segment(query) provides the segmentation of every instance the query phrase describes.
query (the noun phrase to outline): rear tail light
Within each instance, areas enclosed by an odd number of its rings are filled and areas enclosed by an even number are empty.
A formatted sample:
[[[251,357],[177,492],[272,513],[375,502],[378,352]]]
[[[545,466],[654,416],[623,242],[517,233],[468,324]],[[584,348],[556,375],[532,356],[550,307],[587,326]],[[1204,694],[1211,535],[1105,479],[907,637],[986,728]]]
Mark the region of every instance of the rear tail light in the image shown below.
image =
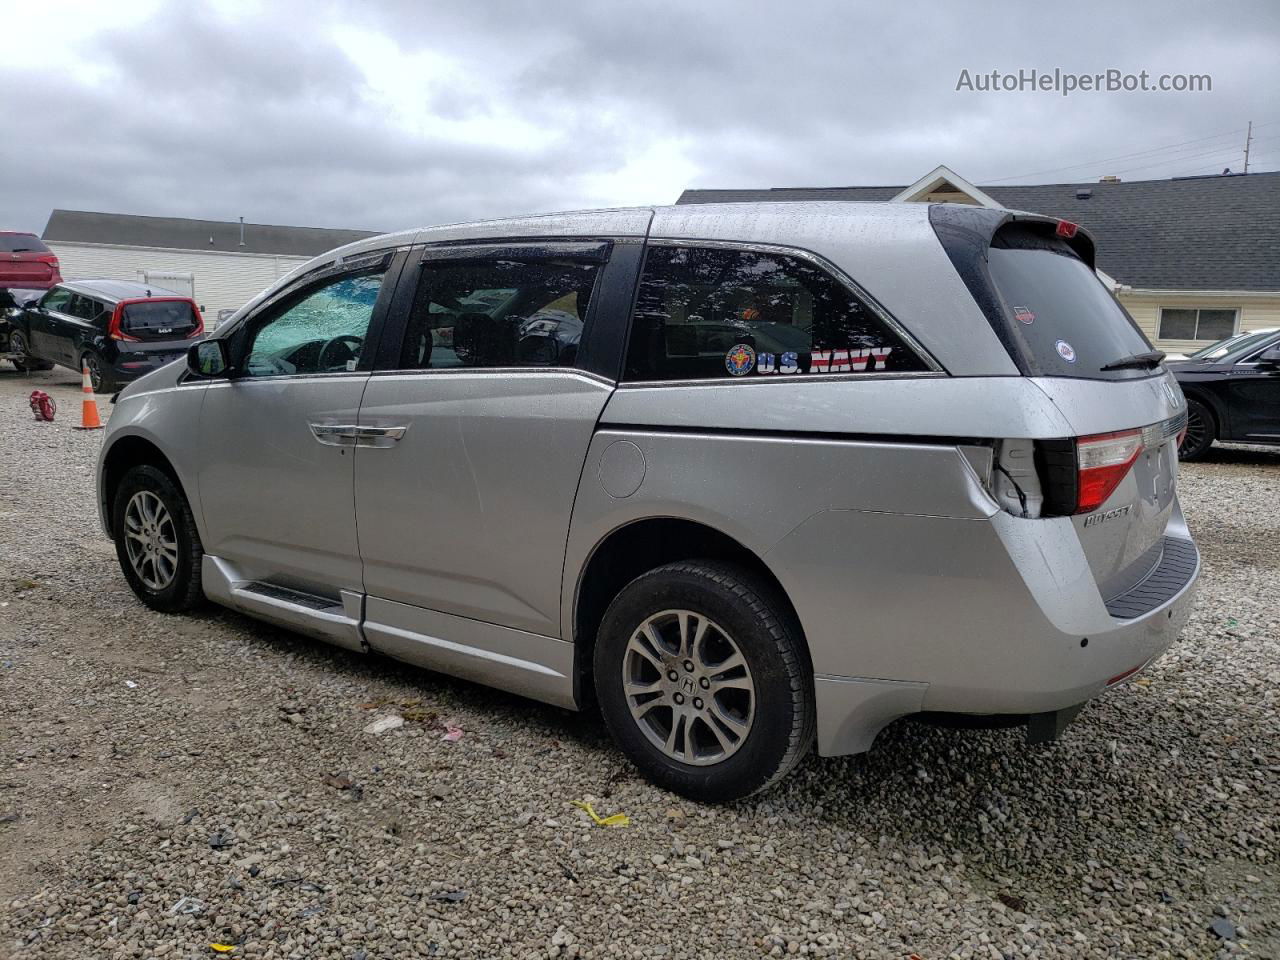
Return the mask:
[[[54,265],[59,265],[58,257],[52,253],[45,254],[41,254],[36,258],[38,262]]]
[[[204,332],[204,325],[202,313],[198,307],[193,303],[191,307],[196,323],[194,327],[186,336],[188,339],[197,337]]]
[[[1079,514],[1093,511],[1106,502],[1127,474],[1143,449],[1143,431],[1139,429],[1081,437],[1076,440],[1078,473],[1076,509],[1072,512]]]
[[[140,339],[124,333],[121,328],[123,313],[125,304],[122,302],[116,305],[114,309],[108,325],[107,332],[108,337],[112,340],[137,342]]]
[[[1037,472],[1043,485],[1045,516],[1065,516],[1089,513],[1101,507],[1111,496],[1127,475],[1143,450],[1160,445],[1164,440],[1163,430],[1147,428],[1151,432],[1137,429],[1065,439],[1036,441],[1036,460]]]

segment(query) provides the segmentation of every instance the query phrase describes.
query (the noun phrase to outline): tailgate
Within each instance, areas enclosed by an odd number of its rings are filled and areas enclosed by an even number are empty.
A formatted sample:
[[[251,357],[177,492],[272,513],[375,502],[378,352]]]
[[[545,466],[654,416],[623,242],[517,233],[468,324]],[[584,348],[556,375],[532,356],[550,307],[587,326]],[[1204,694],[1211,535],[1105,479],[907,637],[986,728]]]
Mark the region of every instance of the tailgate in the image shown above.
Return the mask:
[[[1104,600],[1124,592],[1144,578],[1161,561],[1163,541],[1177,509],[1176,496],[1178,436],[1186,423],[1185,402],[1172,376],[1167,373],[1137,381],[1107,382],[1046,378],[1035,380],[1073,426],[1076,436],[1082,438],[1140,430],[1140,448],[1128,472],[1101,506],[1090,512],[1070,517]]]

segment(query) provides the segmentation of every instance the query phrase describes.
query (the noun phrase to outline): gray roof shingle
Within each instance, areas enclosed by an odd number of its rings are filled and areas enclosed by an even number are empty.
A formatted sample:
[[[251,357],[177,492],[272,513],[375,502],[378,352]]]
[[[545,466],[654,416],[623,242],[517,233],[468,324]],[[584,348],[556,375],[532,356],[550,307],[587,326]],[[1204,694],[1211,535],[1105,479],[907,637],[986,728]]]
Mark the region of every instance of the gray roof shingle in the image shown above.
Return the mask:
[[[1005,207],[1050,215],[1079,223],[1091,232],[1097,243],[1097,266],[1120,283],[1143,289],[1280,291],[1280,171],[1255,174],[1130,182],[978,187]],[[890,201],[904,187],[870,186],[862,187],[686,190],[676,203],[824,200]],[[1089,199],[1077,199],[1077,190],[1091,190]]]
[[[41,238],[47,241],[96,243],[176,249],[311,257],[359,239],[377,235],[375,231],[285,226],[244,223],[244,246],[240,245],[240,222],[234,222],[116,214],[54,209]]]

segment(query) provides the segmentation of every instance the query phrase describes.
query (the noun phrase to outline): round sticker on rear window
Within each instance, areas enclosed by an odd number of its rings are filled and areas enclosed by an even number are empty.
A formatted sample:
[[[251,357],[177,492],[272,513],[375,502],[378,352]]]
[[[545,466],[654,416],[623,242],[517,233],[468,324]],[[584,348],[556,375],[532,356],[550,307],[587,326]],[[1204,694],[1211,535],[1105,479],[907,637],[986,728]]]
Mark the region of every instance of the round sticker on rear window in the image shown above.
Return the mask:
[[[1062,359],[1069,363],[1075,363],[1077,358],[1075,350],[1069,343],[1064,340],[1057,340],[1055,345],[1057,352]]]
[[[756,364],[756,353],[750,345],[740,343],[733,346],[726,355],[725,360],[726,369],[733,376],[742,376],[748,374]]]

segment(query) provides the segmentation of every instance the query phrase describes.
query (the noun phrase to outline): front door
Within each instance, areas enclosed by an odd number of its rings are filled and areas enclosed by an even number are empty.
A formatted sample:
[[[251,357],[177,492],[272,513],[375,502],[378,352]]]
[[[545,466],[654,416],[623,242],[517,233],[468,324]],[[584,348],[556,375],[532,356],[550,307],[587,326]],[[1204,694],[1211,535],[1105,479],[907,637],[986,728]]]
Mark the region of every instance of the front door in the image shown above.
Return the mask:
[[[431,249],[420,267],[398,352],[370,378],[361,409],[362,428],[400,430],[399,440],[356,450],[356,504],[367,597],[365,633],[371,647],[467,676],[465,646],[484,648],[484,681],[556,700],[559,693],[530,686],[503,674],[536,671],[514,661],[556,659],[560,635],[561,577],[571,511],[586,451],[599,416],[615,385],[609,377],[584,369],[585,338],[596,325],[625,321],[625,317],[604,317],[602,287],[611,244],[587,241],[536,245],[507,245],[491,255],[475,248]]]
[[[28,309],[26,313],[30,350],[33,355],[41,359],[68,364],[67,343],[65,334],[71,322],[68,312],[75,295],[68,289],[55,287],[43,296],[38,305]]]
[[[337,600],[343,591],[361,591],[361,573],[354,518],[352,434],[372,360],[366,345],[377,330],[396,278],[387,270],[393,259],[390,254],[373,256],[306,280],[273,299],[228,336],[234,375],[207,387],[199,427],[204,450],[198,482],[206,530],[205,552],[227,564],[237,580],[256,581]]]

